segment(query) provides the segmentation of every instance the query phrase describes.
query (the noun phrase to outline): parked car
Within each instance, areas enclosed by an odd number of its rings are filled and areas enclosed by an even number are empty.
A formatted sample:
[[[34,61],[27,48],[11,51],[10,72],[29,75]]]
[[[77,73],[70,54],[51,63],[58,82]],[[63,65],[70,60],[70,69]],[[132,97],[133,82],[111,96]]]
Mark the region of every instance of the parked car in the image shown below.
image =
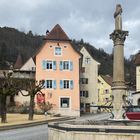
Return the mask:
[[[129,106],[128,108],[127,106],[126,114],[127,118],[131,120],[140,120],[140,106]]]

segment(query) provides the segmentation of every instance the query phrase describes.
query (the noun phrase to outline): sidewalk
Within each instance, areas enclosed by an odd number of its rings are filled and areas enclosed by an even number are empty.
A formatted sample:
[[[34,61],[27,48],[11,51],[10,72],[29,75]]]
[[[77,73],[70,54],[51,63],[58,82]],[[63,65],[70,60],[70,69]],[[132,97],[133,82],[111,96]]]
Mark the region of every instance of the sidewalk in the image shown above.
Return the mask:
[[[33,126],[41,124],[47,124],[48,122],[57,121],[63,120],[74,119],[71,117],[54,117],[47,115],[48,116],[42,115],[34,115],[34,119],[31,121],[28,120],[28,114],[7,114],[7,119],[8,123],[3,123],[5,124],[0,123],[0,131],[4,130],[13,129],[25,127]]]

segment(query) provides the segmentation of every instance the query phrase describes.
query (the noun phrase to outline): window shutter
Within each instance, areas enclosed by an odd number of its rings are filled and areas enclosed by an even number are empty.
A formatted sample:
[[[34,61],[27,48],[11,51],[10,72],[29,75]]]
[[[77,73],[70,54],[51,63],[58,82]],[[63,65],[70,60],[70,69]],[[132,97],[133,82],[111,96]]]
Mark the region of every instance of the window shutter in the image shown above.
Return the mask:
[[[70,71],[74,70],[73,69],[73,63],[74,62],[70,61],[69,62]]]
[[[73,89],[73,80],[70,80],[70,89]]]
[[[45,70],[46,68],[46,61],[44,59],[42,62],[42,69]]]
[[[56,89],[56,80],[53,80],[53,88]]]
[[[45,80],[44,84],[44,88],[47,88],[47,80]]]
[[[63,70],[63,63],[64,62],[60,61],[60,70]]]
[[[60,89],[63,89],[63,80],[60,80]]]
[[[53,61],[53,70],[56,70],[56,61]]]

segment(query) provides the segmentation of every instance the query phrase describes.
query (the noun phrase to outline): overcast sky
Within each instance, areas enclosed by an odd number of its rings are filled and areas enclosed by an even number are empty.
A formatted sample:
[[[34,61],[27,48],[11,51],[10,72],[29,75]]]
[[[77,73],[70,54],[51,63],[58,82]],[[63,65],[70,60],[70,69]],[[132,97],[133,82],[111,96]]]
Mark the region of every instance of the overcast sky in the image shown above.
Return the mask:
[[[106,52],[111,53],[112,51],[113,42],[109,38],[109,34],[113,32],[114,28],[114,20],[113,15],[115,10],[116,4],[121,3],[123,10],[122,16],[123,20],[123,29],[129,31],[129,35],[125,42],[125,56],[128,57],[132,54],[136,53],[140,49],[139,44],[140,46],[140,0],[0,0],[0,26],[4,28],[4,26],[17,28],[18,30],[27,32],[27,31],[31,30],[35,33],[40,35],[44,35],[47,29],[50,30],[57,24],[61,24],[60,25],[71,39],[75,39],[78,40],[82,38],[86,42],[88,42],[93,45],[97,48],[103,48]]]

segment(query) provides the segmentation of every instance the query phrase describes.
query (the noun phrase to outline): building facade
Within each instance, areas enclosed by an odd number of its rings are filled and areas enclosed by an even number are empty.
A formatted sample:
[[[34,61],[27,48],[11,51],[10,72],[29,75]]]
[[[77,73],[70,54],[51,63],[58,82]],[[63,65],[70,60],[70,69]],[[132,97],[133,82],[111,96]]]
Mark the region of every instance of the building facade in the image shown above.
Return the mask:
[[[82,55],[83,56],[82,67],[80,71],[80,103],[81,111],[84,112],[94,112],[94,110],[90,108],[91,103],[93,105],[97,105],[98,101],[98,97],[97,84],[98,71],[98,67],[100,64],[100,63],[96,61],[93,57],[91,53],[92,52],[87,49],[89,48],[83,47],[82,47],[80,51],[80,52]]]
[[[139,92],[140,90],[140,51],[136,56],[135,62],[136,68],[136,91]],[[140,93],[136,94],[133,94],[133,105],[140,105]]]
[[[111,97],[112,93],[111,87],[112,85],[112,77],[108,75],[99,75],[98,78],[98,105],[109,105],[111,100],[113,99]]]
[[[21,62],[21,56],[18,56],[18,57],[13,70],[13,77],[15,78],[24,79],[28,79],[26,80],[31,79],[35,79],[35,72],[36,68],[35,63],[32,57],[30,57],[23,65]],[[29,104],[30,98],[29,96],[22,96],[22,95],[20,92],[14,96],[14,101],[16,105],[27,104]],[[24,90],[22,90],[23,94],[26,94],[24,95],[28,94],[28,92]]]
[[[81,55],[74,49],[69,38],[68,37],[61,27],[57,24],[51,31],[51,32],[47,33],[46,36],[44,43],[41,48],[36,55],[36,79],[37,81],[41,80],[45,80],[45,85],[44,83],[45,88],[41,91],[44,93],[45,97],[45,101],[50,103],[54,106],[51,110],[52,113],[71,116],[80,116],[80,108],[79,87],[79,64]]]

